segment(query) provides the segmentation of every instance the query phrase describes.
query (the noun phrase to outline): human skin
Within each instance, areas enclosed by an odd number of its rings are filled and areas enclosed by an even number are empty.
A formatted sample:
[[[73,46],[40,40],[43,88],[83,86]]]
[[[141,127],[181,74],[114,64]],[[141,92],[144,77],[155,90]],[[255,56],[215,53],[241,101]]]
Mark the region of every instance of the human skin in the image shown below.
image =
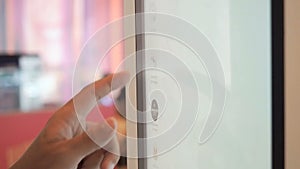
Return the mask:
[[[119,160],[119,156],[115,151],[114,153],[107,151],[106,146],[115,150],[119,150],[119,147],[117,139],[117,121],[113,118],[107,119],[100,123],[86,124],[84,120],[91,109],[97,104],[97,100],[108,94],[112,90],[122,87],[126,84],[129,79],[129,74],[125,72],[110,75],[89,85],[83,89],[73,98],[69,101],[56,112],[52,116],[36,139],[22,156],[10,169],[74,169],[78,168],[91,169],[99,168],[104,169],[113,169]]]

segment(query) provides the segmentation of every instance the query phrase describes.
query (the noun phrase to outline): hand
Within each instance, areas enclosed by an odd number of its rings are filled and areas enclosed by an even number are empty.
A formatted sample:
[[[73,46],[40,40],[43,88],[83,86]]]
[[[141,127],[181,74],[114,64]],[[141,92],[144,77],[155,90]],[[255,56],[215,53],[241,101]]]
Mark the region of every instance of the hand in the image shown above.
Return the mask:
[[[86,117],[90,110],[97,104],[97,100],[106,95],[112,90],[124,86],[129,79],[129,75],[124,72],[108,76],[87,86],[72,99],[56,112],[54,114],[49,120],[44,128],[32,144],[19,160],[10,169],[70,169],[83,168],[90,169],[94,168],[109,169],[113,169],[119,160],[119,156],[108,151],[102,147],[107,147],[117,150],[119,149],[116,135],[117,123],[115,119],[109,119],[99,124],[85,124]],[[88,132],[85,132],[86,128]],[[89,136],[92,136],[92,140]]]

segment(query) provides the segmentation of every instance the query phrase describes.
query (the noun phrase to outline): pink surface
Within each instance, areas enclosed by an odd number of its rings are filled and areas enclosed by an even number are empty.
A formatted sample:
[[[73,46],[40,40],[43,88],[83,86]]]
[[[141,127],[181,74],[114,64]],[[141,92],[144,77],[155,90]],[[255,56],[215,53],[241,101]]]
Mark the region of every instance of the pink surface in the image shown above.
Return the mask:
[[[3,115],[0,116],[0,134],[1,138],[0,143],[0,168],[3,169],[8,168],[8,162],[14,159],[8,159],[8,153],[14,151],[13,149],[15,148],[15,151],[23,151],[19,149],[23,149],[35,138],[47,121],[52,114],[52,112],[47,111],[43,112],[27,113],[25,114],[23,113]]]

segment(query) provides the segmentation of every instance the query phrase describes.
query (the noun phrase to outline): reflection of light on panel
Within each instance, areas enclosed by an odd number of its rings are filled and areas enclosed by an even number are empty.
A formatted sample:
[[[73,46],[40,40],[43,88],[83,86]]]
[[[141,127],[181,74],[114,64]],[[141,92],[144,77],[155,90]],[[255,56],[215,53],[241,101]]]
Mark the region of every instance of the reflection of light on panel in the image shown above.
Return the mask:
[[[6,29],[7,33],[6,31],[7,36],[6,41],[7,39],[6,45],[7,43],[7,49],[5,50],[12,51],[14,50],[14,39],[15,41],[14,32],[14,1],[10,0],[11,1],[6,1]]]
[[[84,43],[89,43],[90,38],[91,39],[99,41],[99,44],[101,43],[100,41],[108,41],[108,39],[95,39],[93,36],[98,30],[104,26],[109,22],[109,14],[108,16],[109,10],[109,1],[105,0],[100,0],[98,1],[83,1],[85,2],[84,11],[84,17],[85,21],[84,28]],[[85,63],[81,63],[78,65],[85,67],[87,71],[95,73],[94,70],[89,70],[91,67],[98,65],[98,59],[100,58],[89,57],[85,57],[87,58],[82,61]],[[89,49],[91,53],[91,57],[93,54],[98,53],[100,49],[101,51],[101,46],[96,46]],[[109,69],[109,65],[106,60],[104,60],[104,64],[101,65],[101,75],[103,70],[107,70],[108,67]]]
[[[111,66],[110,71],[113,72],[117,70],[120,63],[121,63],[123,56],[123,43],[121,43],[112,48],[112,49],[110,53],[110,62]],[[112,21],[117,19],[121,19],[119,18],[122,17],[123,13],[123,1],[110,1],[110,20]],[[114,36],[121,37],[121,36],[123,33],[123,28],[121,24],[117,32],[111,32],[111,36],[113,37]]]
[[[77,58],[79,56],[83,43],[83,34],[84,28],[83,30],[84,20],[83,14],[84,12],[84,1],[82,0],[74,0],[73,3],[73,14],[72,23],[73,23],[72,27],[73,27],[72,41],[71,43],[73,43],[74,55],[73,57]]]
[[[24,23],[24,28],[23,32],[24,32],[23,38],[24,36],[24,48],[27,52],[30,51],[38,52],[41,56],[47,67],[56,67],[60,65],[62,61],[61,59],[63,55],[64,45],[66,42],[63,36],[63,22],[66,16],[62,9],[63,3],[57,0],[52,1],[46,6],[42,1],[38,0],[24,0]]]
[[[48,66],[53,67],[61,66],[63,59],[65,43],[66,41],[64,33],[64,22],[66,19],[66,14],[65,16],[63,12],[64,10],[63,1],[55,0],[53,0],[47,7],[45,11],[46,12],[41,12],[41,16],[39,25],[38,30],[39,28],[42,33],[42,38],[44,39],[39,39],[43,41],[44,41],[46,49],[42,51],[42,55],[48,64]]]
[[[5,48],[5,43],[6,39],[5,32],[6,31],[5,24],[6,26],[5,22],[6,18],[5,20],[5,2],[4,0],[0,0],[0,51],[3,51]]]
[[[96,12],[94,16],[95,20],[95,32],[99,31],[99,29],[103,28],[107,24],[111,21],[110,20],[109,14],[110,10],[109,5],[110,7],[110,1],[104,0],[100,0],[94,3],[94,11]],[[98,74],[103,74],[105,71],[105,74],[110,67],[108,60],[106,55],[105,58],[103,61],[103,63],[98,63],[96,64],[101,64],[100,67],[100,71]],[[107,41],[110,39],[99,39],[99,44],[103,41]],[[102,46],[98,46],[99,49],[96,50],[101,50]],[[97,80],[97,74],[96,72],[96,77],[95,77]],[[97,58],[96,60],[98,60]]]
[[[4,7],[5,11],[4,10],[6,16],[4,25],[6,28],[6,32],[3,32],[6,37],[6,47],[4,50],[11,52],[20,51],[22,48],[22,32],[23,26],[22,28],[23,16],[23,1],[15,0],[8,0],[4,2],[6,2],[6,6]],[[0,19],[4,19],[4,16],[3,18]]]
[[[39,52],[38,48],[37,37],[39,36],[39,32],[34,30],[34,18],[35,18],[32,11],[34,11],[34,7],[38,5],[37,4],[36,0],[24,0],[23,6],[24,10],[23,17],[22,16],[23,22],[23,38],[24,42],[21,44],[23,44],[23,48],[26,52],[31,53]]]

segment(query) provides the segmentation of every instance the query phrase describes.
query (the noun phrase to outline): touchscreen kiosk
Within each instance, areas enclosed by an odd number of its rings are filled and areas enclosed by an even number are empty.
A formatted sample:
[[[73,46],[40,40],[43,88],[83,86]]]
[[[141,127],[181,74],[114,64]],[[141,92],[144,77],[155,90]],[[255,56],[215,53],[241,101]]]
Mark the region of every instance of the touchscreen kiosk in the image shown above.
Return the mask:
[[[136,131],[138,156],[137,169],[181,169],[185,168],[198,169],[275,169],[283,168],[283,63],[283,26],[282,1],[275,0],[158,0],[139,0],[135,2],[136,20],[136,79],[136,93],[137,118]]]

